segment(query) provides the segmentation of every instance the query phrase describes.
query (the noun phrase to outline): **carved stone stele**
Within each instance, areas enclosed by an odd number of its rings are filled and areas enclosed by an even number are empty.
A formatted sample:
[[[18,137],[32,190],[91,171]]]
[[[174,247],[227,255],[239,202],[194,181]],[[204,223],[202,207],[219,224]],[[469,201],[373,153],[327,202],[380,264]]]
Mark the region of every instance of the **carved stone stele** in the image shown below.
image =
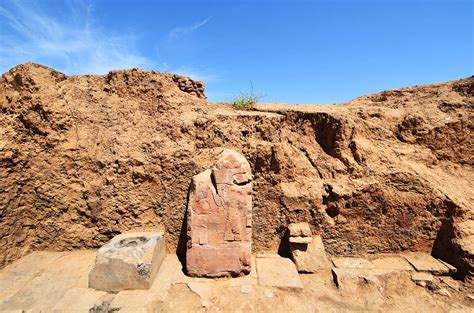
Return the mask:
[[[186,258],[186,267],[189,275],[207,277],[236,276],[249,273],[251,264],[252,212],[252,175],[250,165],[243,155],[232,150],[226,149],[221,154],[213,168],[196,175],[192,179],[187,210],[188,240]]]

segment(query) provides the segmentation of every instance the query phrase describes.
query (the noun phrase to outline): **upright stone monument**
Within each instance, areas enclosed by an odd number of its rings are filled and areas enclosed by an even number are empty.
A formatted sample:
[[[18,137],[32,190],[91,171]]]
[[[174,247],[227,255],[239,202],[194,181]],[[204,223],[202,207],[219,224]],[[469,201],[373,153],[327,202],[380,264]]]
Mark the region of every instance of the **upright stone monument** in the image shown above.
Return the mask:
[[[251,264],[252,212],[252,175],[250,165],[242,154],[226,148],[221,154],[217,162],[211,170],[207,170],[193,177],[189,196],[187,212],[188,238],[186,260],[187,273],[192,276],[211,277],[236,276],[249,273]]]

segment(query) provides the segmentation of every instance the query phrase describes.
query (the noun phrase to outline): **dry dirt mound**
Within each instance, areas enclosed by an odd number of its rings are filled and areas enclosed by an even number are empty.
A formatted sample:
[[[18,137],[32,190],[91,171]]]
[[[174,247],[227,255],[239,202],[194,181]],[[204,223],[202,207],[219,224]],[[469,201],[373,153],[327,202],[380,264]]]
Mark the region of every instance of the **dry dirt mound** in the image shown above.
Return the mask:
[[[255,251],[277,249],[288,223],[306,221],[312,225],[314,233],[322,233],[327,250],[333,254],[348,255],[409,250],[430,251],[458,267],[460,275],[474,274],[474,217],[473,213],[474,147],[473,126],[474,78],[426,86],[418,86],[361,97],[347,103],[329,106],[259,105],[257,111],[247,112],[236,111],[223,104],[206,103],[203,83],[179,76],[137,69],[111,72],[104,76],[68,76],[43,66],[30,63],[14,67],[0,81],[0,265],[5,265],[33,250],[64,250],[76,248],[96,248],[115,235],[126,230],[163,228],[168,232],[169,248],[181,250],[185,233],[183,229],[187,195],[191,176],[210,166],[223,147],[241,151],[250,162],[255,176],[254,192],[253,239]]]

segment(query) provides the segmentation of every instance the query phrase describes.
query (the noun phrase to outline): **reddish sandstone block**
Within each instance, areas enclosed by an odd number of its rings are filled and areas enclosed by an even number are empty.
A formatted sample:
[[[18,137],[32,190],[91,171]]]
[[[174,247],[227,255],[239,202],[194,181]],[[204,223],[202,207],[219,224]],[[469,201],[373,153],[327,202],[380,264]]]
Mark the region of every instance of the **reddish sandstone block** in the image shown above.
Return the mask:
[[[188,221],[188,239],[186,265],[188,273],[193,276],[215,277],[224,276],[236,276],[250,272],[252,212],[252,176],[250,166],[245,157],[234,151],[226,149],[222,153],[212,170],[207,170],[193,177],[190,192],[187,215]]]

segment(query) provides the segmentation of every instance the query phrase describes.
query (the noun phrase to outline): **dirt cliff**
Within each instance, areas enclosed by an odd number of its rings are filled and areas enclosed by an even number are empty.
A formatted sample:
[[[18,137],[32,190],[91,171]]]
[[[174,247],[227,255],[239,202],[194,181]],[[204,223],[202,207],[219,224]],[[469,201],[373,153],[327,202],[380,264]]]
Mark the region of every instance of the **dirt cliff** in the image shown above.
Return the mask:
[[[253,247],[255,251],[278,249],[288,223],[308,221],[316,234],[321,232],[327,249],[331,254],[350,255],[409,250],[429,251],[456,266],[460,276],[474,275],[474,170],[474,77],[451,82],[386,91],[337,105],[307,105],[261,104],[253,111],[236,111],[224,104],[205,102],[204,83],[180,76],[136,69],[111,72],[104,76],[68,76],[41,65],[27,63],[13,68],[1,77],[0,88],[0,267],[34,250],[64,250],[82,248],[96,248],[115,235],[127,230],[161,228],[166,229],[169,249],[181,251],[186,232],[183,228],[187,195],[191,177],[212,165],[224,147],[243,153],[250,162],[254,175]]]

